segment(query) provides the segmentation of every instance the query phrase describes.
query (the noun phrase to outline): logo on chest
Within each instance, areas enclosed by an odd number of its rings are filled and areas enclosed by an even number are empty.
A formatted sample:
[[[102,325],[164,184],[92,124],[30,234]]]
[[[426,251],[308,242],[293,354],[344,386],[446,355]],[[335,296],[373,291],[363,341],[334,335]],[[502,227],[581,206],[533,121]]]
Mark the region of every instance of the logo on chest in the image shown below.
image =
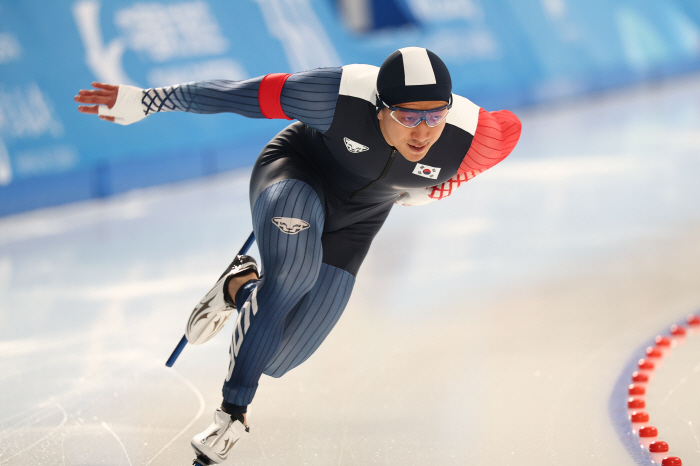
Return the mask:
[[[368,150],[370,149],[366,146],[352,140],[346,137],[343,139],[345,144],[348,151],[352,153],[358,153],[363,152]]]
[[[412,173],[417,175],[431,179],[437,179],[438,176],[441,169],[440,167],[432,167],[428,165],[417,163]]]

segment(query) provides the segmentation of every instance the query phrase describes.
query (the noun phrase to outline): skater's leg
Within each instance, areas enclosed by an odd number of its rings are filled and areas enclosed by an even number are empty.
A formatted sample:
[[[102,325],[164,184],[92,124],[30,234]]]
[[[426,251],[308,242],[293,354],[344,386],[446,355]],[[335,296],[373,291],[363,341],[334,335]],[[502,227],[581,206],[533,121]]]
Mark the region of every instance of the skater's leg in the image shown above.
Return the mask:
[[[254,396],[260,376],[272,357],[277,351],[282,338],[287,315],[314,286],[321,266],[322,252],[321,236],[323,231],[324,217],[321,203],[315,191],[307,184],[298,180],[284,180],[270,186],[262,192],[254,204],[253,215],[254,229],[262,262],[262,276],[245,302],[238,303],[240,311],[233,334],[230,352],[231,360],[223,392],[226,408],[247,406]]]
[[[290,370],[302,363],[312,355],[328,335],[338,321],[349,299],[356,278],[346,271],[323,263],[319,277],[311,291],[305,295],[301,302],[290,314],[287,320],[282,341],[278,351],[265,369],[264,374],[274,377],[280,377]]]
[[[236,276],[228,282],[229,299],[235,301],[239,312],[232,339],[230,368],[223,390],[224,399],[210,427],[193,438],[192,444],[203,464],[223,461],[232,447],[247,435],[246,406],[253,397],[260,376],[267,363],[277,350],[288,312],[295,308],[305,293],[313,287],[321,264],[323,243],[321,237],[325,221],[323,210],[324,200],[323,185],[316,175],[316,168],[298,153],[304,146],[304,125],[290,125],[264,148],[253,169],[250,190],[255,235],[262,258],[262,275],[258,281],[254,275],[246,277],[240,274],[241,280],[235,281]]]
[[[330,233],[325,233],[322,238],[324,258],[319,277],[311,291],[305,295],[301,302],[287,317],[283,338],[279,349],[263,372],[268,376],[280,377],[305,361],[312,355],[325,339],[338,321],[350,297],[357,274],[375,236],[385,221],[391,207],[390,205],[366,219]]]

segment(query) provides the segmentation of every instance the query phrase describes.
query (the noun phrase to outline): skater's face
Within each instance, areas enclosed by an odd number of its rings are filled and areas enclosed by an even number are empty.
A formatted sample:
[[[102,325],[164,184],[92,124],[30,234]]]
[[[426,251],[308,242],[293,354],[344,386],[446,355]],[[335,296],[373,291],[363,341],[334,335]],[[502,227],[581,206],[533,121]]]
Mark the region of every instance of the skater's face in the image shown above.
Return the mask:
[[[395,148],[408,160],[412,162],[418,162],[425,156],[432,145],[438,140],[442,133],[446,123],[446,119],[435,126],[431,127],[427,125],[426,121],[422,121],[415,127],[409,128],[401,124],[391,117],[391,111],[387,108],[383,108],[378,115],[380,126],[383,136],[387,143]],[[397,107],[416,110],[430,110],[446,106],[448,103],[444,101],[421,101],[398,104]]]

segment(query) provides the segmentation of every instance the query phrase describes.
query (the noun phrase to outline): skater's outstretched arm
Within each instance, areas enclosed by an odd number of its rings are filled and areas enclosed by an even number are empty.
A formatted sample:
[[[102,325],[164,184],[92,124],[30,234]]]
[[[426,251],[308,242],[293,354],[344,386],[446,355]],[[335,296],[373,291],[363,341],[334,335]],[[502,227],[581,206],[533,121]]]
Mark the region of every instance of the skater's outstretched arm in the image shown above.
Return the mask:
[[[322,132],[330,127],[339,91],[342,68],[321,68],[314,70],[292,74],[272,74],[241,81],[215,80],[196,82],[158,88],[141,89],[130,86],[117,86],[100,83],[92,83],[96,89],[80,91],[75,101],[82,104],[78,109],[81,113],[98,114],[104,119],[122,124],[130,124],[156,112],[179,111],[207,114],[230,112],[253,118],[271,118],[296,119]]]

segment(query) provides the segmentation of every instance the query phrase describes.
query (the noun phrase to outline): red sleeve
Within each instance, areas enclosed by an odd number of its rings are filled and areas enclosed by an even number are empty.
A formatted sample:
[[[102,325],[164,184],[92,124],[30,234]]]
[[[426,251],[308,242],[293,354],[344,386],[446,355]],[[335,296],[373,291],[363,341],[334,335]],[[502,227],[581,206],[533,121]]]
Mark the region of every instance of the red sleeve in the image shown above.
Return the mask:
[[[266,75],[260,83],[258,94],[258,100],[262,114],[269,119],[285,119],[292,120],[284,112],[281,106],[280,98],[283,86],[288,78],[292,74],[280,73]]]
[[[434,186],[429,194],[431,198],[439,200],[450,195],[452,191],[477,175],[497,164],[511,153],[519,139],[521,131],[521,122],[512,112],[505,110],[489,112],[481,108],[479,112],[479,117],[472,143],[455,176],[442,184]]]
[[[507,110],[488,112],[481,107],[478,123],[471,146],[460,166],[457,174],[472,171],[482,172],[495,165],[509,155],[519,140],[521,129],[520,120],[511,112]]]

